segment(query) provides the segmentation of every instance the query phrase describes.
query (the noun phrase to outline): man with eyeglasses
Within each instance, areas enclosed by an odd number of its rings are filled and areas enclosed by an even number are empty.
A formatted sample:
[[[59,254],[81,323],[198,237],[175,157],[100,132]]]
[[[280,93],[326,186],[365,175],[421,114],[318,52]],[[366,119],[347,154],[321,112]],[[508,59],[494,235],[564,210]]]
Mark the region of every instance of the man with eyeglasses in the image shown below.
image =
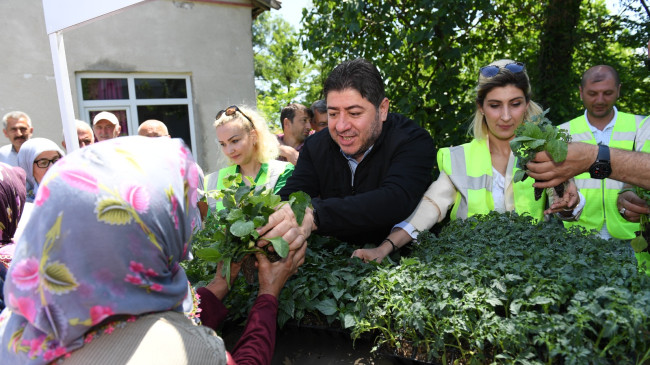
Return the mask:
[[[587,200],[580,219],[576,222],[564,222],[565,226],[579,225],[589,230],[596,229],[602,238],[633,239],[639,224],[627,222],[623,216],[626,212],[617,208],[618,193],[623,187],[623,182],[608,178],[611,173],[610,160],[610,147],[626,150],[634,150],[636,134],[645,117],[618,111],[615,104],[620,95],[621,85],[619,76],[615,69],[607,65],[600,65],[589,68],[583,75],[578,91],[585,108],[584,114],[560,126],[571,134],[572,142],[582,142],[593,145],[598,145],[598,155],[590,171],[576,176],[576,184]]]
[[[328,129],[310,136],[306,141],[293,174],[279,193],[285,201],[294,191],[303,191],[311,196],[313,209],[307,208],[302,225],[298,225],[291,209],[285,205],[272,214],[267,225],[258,229],[263,238],[283,237],[290,245],[290,249],[295,250],[302,246],[312,231],[357,245],[379,244],[395,224],[407,218],[416,207],[432,179],[431,173],[434,161],[435,151],[432,139],[428,132],[409,119],[401,115],[389,112],[389,99],[385,97],[382,77],[374,65],[363,59],[356,59],[339,64],[329,75],[324,84],[324,92],[328,113]]]
[[[280,156],[278,160],[283,161],[287,161],[295,165],[297,161],[299,154],[303,147],[304,142],[307,136],[309,136],[311,126],[310,122],[311,118],[309,109],[304,105],[296,103],[291,103],[281,110],[280,118],[282,123],[283,133],[277,136],[280,146]]]
[[[17,155],[23,143],[27,141],[33,135],[33,129],[30,117],[26,113],[19,111],[14,111],[8,113],[3,116],[3,134],[9,139],[11,143],[0,148],[0,162],[3,162],[13,166],[18,166],[18,162]]]

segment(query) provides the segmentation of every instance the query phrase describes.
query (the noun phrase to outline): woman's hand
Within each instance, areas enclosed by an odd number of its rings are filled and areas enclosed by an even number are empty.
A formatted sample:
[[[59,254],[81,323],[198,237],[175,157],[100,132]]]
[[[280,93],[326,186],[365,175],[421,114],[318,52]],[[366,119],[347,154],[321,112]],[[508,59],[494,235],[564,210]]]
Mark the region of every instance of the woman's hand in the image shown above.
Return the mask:
[[[381,245],[375,248],[367,249],[358,249],[353,252],[351,257],[357,257],[361,259],[365,262],[375,261],[379,263],[383,260],[383,258],[390,254],[393,246],[387,245]]]
[[[626,191],[619,194],[617,201],[617,207],[622,216],[627,220],[631,222],[639,222],[641,214],[650,214],[650,209],[644,200],[639,197],[632,191]]]
[[[229,291],[229,286],[228,282],[226,278],[222,276],[223,262],[220,262],[217,267],[216,271],[215,276],[212,281],[205,286],[205,288],[212,292],[219,300],[223,300]],[[230,286],[232,286],[236,279],[241,268],[241,262],[236,263],[230,263]]]
[[[259,287],[258,296],[265,294],[273,295],[277,298],[289,277],[296,273],[298,269],[304,262],[307,245],[303,244],[298,250],[290,251],[287,257],[276,262],[271,263],[263,252],[256,252],[257,261],[256,265],[258,269],[258,273]]]
[[[574,179],[570,179],[566,185],[564,194],[561,198],[556,195],[553,202],[549,208],[543,212],[546,214],[559,213],[564,216],[573,216],[573,211],[576,207],[579,204],[580,200],[577,187],[575,183]]]

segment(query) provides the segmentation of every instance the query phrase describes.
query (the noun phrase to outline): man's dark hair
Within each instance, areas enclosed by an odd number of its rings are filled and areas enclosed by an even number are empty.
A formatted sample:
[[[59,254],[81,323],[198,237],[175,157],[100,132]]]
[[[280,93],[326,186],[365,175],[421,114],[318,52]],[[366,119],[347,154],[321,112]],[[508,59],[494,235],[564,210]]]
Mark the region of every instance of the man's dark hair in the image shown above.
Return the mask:
[[[620,78],[616,70],[612,67],[608,65],[598,65],[592,67],[585,72],[581,80],[581,86],[583,89],[588,82],[593,82],[595,83],[600,82],[606,79],[610,76],[614,78],[615,83],[616,87],[620,85]]]
[[[358,59],[346,61],[340,64],[333,69],[325,81],[323,92],[325,99],[330,91],[342,91],[346,89],[353,89],[359,92],[361,96],[371,102],[378,109],[385,96],[385,90],[383,81],[381,75],[376,67],[368,61],[359,57]]]
[[[327,105],[325,100],[321,99],[316,101],[312,103],[311,108],[310,108],[312,112],[317,112],[323,114],[327,113]]]
[[[281,126],[284,128],[284,121],[287,117],[292,123],[296,113],[296,111],[301,110],[308,114],[308,117],[312,118],[310,114],[310,109],[305,106],[301,104],[295,103],[291,103],[286,106],[281,110],[280,119]]]

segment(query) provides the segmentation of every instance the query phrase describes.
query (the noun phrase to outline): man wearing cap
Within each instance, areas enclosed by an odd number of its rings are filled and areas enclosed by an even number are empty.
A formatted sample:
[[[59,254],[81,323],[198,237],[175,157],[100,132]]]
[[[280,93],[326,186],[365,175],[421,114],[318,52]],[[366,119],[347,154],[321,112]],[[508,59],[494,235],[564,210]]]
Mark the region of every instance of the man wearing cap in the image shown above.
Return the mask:
[[[30,117],[26,113],[19,111],[15,111],[5,114],[2,120],[3,122],[3,134],[9,139],[11,143],[0,148],[0,162],[3,162],[13,166],[18,166],[17,154],[22,144],[32,136],[33,129]]]
[[[93,130],[95,134],[98,143],[99,142],[117,137],[120,135],[121,129],[119,122],[116,116],[112,113],[106,111],[102,111],[95,116],[93,120]]]

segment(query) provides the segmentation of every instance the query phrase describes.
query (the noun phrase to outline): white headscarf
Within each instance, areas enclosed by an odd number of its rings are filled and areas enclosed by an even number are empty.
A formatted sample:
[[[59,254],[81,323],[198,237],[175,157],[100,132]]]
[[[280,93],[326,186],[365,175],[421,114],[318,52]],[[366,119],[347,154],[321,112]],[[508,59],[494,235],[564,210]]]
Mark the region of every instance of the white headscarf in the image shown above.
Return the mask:
[[[31,138],[22,144],[17,156],[18,164],[26,173],[27,202],[32,202],[36,194],[38,188],[38,184],[35,179],[33,173],[33,165],[36,158],[42,153],[48,151],[57,151],[62,157],[66,155],[61,148],[54,142],[45,138]]]

